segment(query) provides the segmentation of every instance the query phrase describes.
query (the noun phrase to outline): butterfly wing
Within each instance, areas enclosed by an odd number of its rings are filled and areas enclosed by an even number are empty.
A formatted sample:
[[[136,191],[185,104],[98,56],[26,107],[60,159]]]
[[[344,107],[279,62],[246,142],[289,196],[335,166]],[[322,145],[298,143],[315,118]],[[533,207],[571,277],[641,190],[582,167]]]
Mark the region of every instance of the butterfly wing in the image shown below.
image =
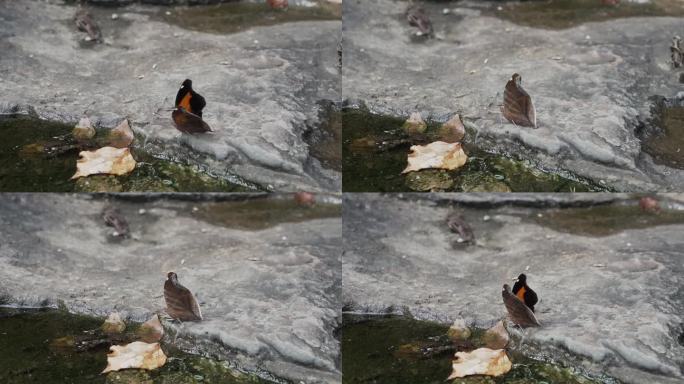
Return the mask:
[[[513,80],[509,80],[504,91],[504,100],[503,111],[504,117],[515,124],[523,126],[536,127],[536,113],[530,96],[522,87],[518,87]]]
[[[197,301],[190,291],[186,288],[179,284],[175,285],[169,280],[167,280],[164,285],[164,295],[167,307],[166,312],[173,318],[183,321],[195,321],[202,320],[201,310]]]
[[[504,304],[511,319],[514,323],[522,327],[535,327],[540,325],[533,312],[526,306],[524,302],[520,300],[508,290],[505,289],[501,291]]]

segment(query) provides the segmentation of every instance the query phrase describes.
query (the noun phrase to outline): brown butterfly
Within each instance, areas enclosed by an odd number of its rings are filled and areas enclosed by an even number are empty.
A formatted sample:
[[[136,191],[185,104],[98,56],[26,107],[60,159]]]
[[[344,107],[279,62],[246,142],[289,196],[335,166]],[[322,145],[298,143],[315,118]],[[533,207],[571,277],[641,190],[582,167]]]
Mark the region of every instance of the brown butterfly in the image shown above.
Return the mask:
[[[410,4],[407,9],[405,15],[410,25],[414,27],[417,27],[422,35],[432,35],[433,29],[431,22],[424,9],[420,5],[414,4]]]
[[[524,328],[527,327],[536,327],[541,326],[534,314],[523,301],[513,294],[509,285],[508,284],[504,284],[502,292],[503,301],[511,320],[517,325]]]
[[[473,232],[471,227],[465,220],[462,216],[456,213],[452,213],[447,219],[447,225],[450,229],[454,233],[458,234],[459,238],[456,242],[463,243],[473,243],[475,240]]]
[[[172,118],[178,130],[184,133],[192,134],[210,132],[212,131],[208,124],[199,116],[188,111],[183,107],[179,105],[172,113]]]
[[[684,51],[680,45],[681,39],[679,36],[673,36],[672,43],[670,47],[671,55],[671,59],[673,68],[678,68],[684,66]]]
[[[112,207],[107,207],[103,212],[103,218],[107,226],[114,227],[115,231],[113,235],[116,237],[120,236],[127,237],[129,232],[129,227],[127,222],[125,218],[117,209]]]
[[[164,295],[167,307],[166,311],[172,318],[183,321],[197,321],[202,320],[202,314],[198,302],[192,293],[186,288],[179,283],[176,273],[172,272],[169,272],[164,285]]]
[[[78,29],[79,30],[88,33],[88,39],[96,42],[101,40],[101,33],[100,29],[89,12],[85,8],[81,8],[74,14],[74,21]]]
[[[511,122],[517,125],[536,128],[536,112],[531,98],[527,92],[522,88],[520,75],[515,73],[505,86],[504,94],[503,113],[504,117]]]

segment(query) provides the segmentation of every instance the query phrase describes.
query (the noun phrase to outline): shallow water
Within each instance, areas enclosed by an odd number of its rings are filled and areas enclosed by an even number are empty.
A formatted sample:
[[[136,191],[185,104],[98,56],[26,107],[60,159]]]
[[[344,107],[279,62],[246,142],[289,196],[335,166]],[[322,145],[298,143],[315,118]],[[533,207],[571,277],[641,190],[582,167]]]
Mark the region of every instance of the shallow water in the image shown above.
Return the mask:
[[[184,353],[162,342],[162,347],[169,358],[164,366],[156,370],[148,371],[132,369],[111,373],[104,375],[100,374],[106,365],[107,345],[79,352],[75,351],[73,347],[61,346],[55,341],[65,337],[82,337],[99,328],[104,319],[70,314],[63,311],[46,309],[34,310],[24,310],[0,308],[0,382],[5,383],[83,384],[102,383],[208,383],[236,384],[243,383],[267,383],[267,381],[232,370],[221,362]]]
[[[4,138],[0,145],[0,191],[43,192],[102,192],[106,191],[115,192],[142,191],[173,192],[191,191],[196,192],[234,192],[258,190],[257,186],[242,180],[236,183],[207,174],[203,170],[189,164],[180,164],[153,156],[145,151],[135,142],[131,150],[134,157],[138,163],[135,170],[128,175],[120,176],[95,175],[75,180],[69,180],[75,172],[79,149],[71,136],[73,124],[58,123],[25,116],[0,119],[0,135]]]
[[[341,214],[341,204],[316,203],[312,206],[304,206],[297,203],[291,198],[268,198],[266,199],[252,199],[241,201],[234,201],[203,204],[199,206],[197,211],[193,213],[194,217],[212,224],[232,228],[247,230],[261,230],[285,223],[294,223],[323,218],[339,218]]]
[[[451,372],[451,365],[455,349],[451,350],[446,325],[396,316],[374,316],[344,315],[341,336],[343,384],[439,384],[444,382]],[[509,357],[513,363],[513,369],[506,374],[496,378],[477,376],[455,379],[451,383],[533,384],[552,383],[574,384],[607,383],[617,383],[611,378],[592,378],[571,367],[564,367],[529,358],[517,353],[509,353]],[[471,339],[476,339],[483,330],[475,330]],[[432,354],[431,350],[438,350],[443,352]]]
[[[544,1],[512,1],[501,4],[502,10],[496,10],[497,2],[493,2],[494,6],[492,10],[487,13],[500,18],[509,20],[517,24],[540,28],[557,29],[570,28],[588,22],[598,22],[613,19],[631,17],[684,16],[684,3],[678,0],[653,0],[644,3],[640,3],[624,0],[615,5],[606,4],[610,1],[592,0],[546,0]]]
[[[550,209],[530,214],[531,218],[539,224],[561,232],[570,233],[577,235],[598,237],[612,235],[629,229],[640,229],[664,225],[684,224],[684,211],[662,208],[660,212],[645,212],[636,204],[615,204],[580,208]]]
[[[647,124],[650,126],[642,131],[642,149],[647,153],[651,155],[655,163],[660,164],[679,169],[684,169],[684,106],[679,103],[672,102],[661,99],[656,102],[654,108],[655,119]]]
[[[219,34],[226,34],[239,32],[257,26],[266,26],[290,22],[322,20],[341,20],[341,6],[320,0],[315,7],[290,6],[287,10],[272,9],[264,2],[259,3],[243,2],[233,2],[214,5],[185,7],[176,7],[171,10],[161,9],[154,17],[170,24],[174,24],[186,29]]]
[[[528,162],[487,152],[473,144],[473,132],[467,132],[463,143],[465,152],[469,156],[468,161],[462,168],[453,171],[437,170],[423,170],[406,174],[400,174],[406,166],[410,146],[414,144],[425,144],[439,139],[439,131],[440,123],[428,122],[427,130],[424,135],[410,137],[402,130],[403,118],[376,115],[364,111],[347,109],[343,111],[343,189],[348,192],[372,192],[431,191],[489,192],[577,192],[606,190],[601,187],[579,178],[574,179],[538,169]]]

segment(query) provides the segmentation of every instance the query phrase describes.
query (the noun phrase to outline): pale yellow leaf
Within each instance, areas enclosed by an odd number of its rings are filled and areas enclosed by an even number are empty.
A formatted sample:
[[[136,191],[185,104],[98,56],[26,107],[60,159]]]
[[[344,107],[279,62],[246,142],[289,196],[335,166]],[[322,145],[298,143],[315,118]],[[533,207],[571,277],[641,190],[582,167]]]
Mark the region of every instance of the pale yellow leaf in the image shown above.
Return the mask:
[[[122,346],[110,346],[111,353],[107,355],[108,365],[102,373],[124,369],[131,368],[152,370],[161,367],[166,363],[167,357],[161,349],[159,343],[146,343],[138,341]]]
[[[431,168],[453,170],[461,167],[467,162],[467,156],[464,152],[460,143],[448,143],[440,141],[436,141],[425,146],[415,145],[411,147],[411,152],[408,156],[408,165],[402,173]]]
[[[456,358],[452,363],[452,373],[446,380],[474,375],[500,376],[510,371],[512,364],[504,349],[494,350],[487,348],[480,348],[470,352],[456,352]]]
[[[135,169],[136,163],[128,148],[103,147],[95,151],[84,151],[80,152],[80,158],[77,162],[77,170],[72,179],[97,174],[102,174],[123,175],[128,173]]]

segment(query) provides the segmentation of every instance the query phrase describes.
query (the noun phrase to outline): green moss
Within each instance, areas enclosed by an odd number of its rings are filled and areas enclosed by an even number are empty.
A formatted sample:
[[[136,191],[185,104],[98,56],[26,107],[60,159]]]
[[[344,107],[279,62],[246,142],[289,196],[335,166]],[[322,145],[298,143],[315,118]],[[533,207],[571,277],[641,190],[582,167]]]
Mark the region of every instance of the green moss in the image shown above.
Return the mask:
[[[132,369],[100,375],[106,364],[107,344],[77,353],[70,342],[75,338],[80,340],[99,328],[104,319],[70,314],[63,311],[49,310],[24,310],[0,309],[0,382],[10,384],[26,384],[30,383],[59,384],[65,383],[76,384],[121,384],[177,384],[204,383],[225,384],[268,383],[254,375],[244,374],[229,368],[227,363],[181,352],[170,345],[161,344],[165,353],[169,358],[164,366],[152,371],[147,371]],[[129,331],[134,332],[140,325],[128,323]]]
[[[468,137],[474,137],[472,130],[467,130],[464,149],[469,157],[467,162],[462,168],[452,171],[442,171],[426,170],[405,174],[401,173],[407,164],[407,159],[411,144],[423,145],[440,139],[443,134],[440,123],[428,121],[426,132],[409,135],[402,128],[405,118],[375,115],[363,110],[349,109],[343,111],[343,189],[347,192],[389,192],[441,190],[465,192],[576,192],[606,190],[586,180],[543,171],[528,162],[488,152],[470,143]],[[439,180],[434,180],[436,174]]]
[[[152,156],[137,144],[140,140],[135,141],[131,151],[138,164],[134,171],[127,175],[121,176],[95,175],[71,181],[71,176],[75,173],[79,147],[72,137],[73,124],[50,122],[32,117],[20,116],[21,117],[0,118],[0,135],[4,138],[0,144],[0,191],[39,192],[138,192],[152,191],[159,192],[237,192],[257,190],[261,187],[236,177],[230,180],[211,175],[199,167],[188,164],[181,164]],[[96,139],[107,131],[99,130]]]
[[[453,352],[447,334],[448,326],[432,322],[420,321],[405,317],[391,316],[376,316],[368,318],[362,316],[344,315],[341,333],[343,384],[381,383],[386,384],[442,384],[452,371]],[[477,376],[455,379],[450,383],[469,384],[539,384],[548,383],[583,384],[618,383],[610,378],[601,379],[591,378],[570,367],[565,367],[529,358],[519,354],[508,352],[514,368],[506,374],[496,378]],[[485,330],[474,329],[465,348],[470,349],[480,347]],[[436,350],[444,353],[431,353]]]

